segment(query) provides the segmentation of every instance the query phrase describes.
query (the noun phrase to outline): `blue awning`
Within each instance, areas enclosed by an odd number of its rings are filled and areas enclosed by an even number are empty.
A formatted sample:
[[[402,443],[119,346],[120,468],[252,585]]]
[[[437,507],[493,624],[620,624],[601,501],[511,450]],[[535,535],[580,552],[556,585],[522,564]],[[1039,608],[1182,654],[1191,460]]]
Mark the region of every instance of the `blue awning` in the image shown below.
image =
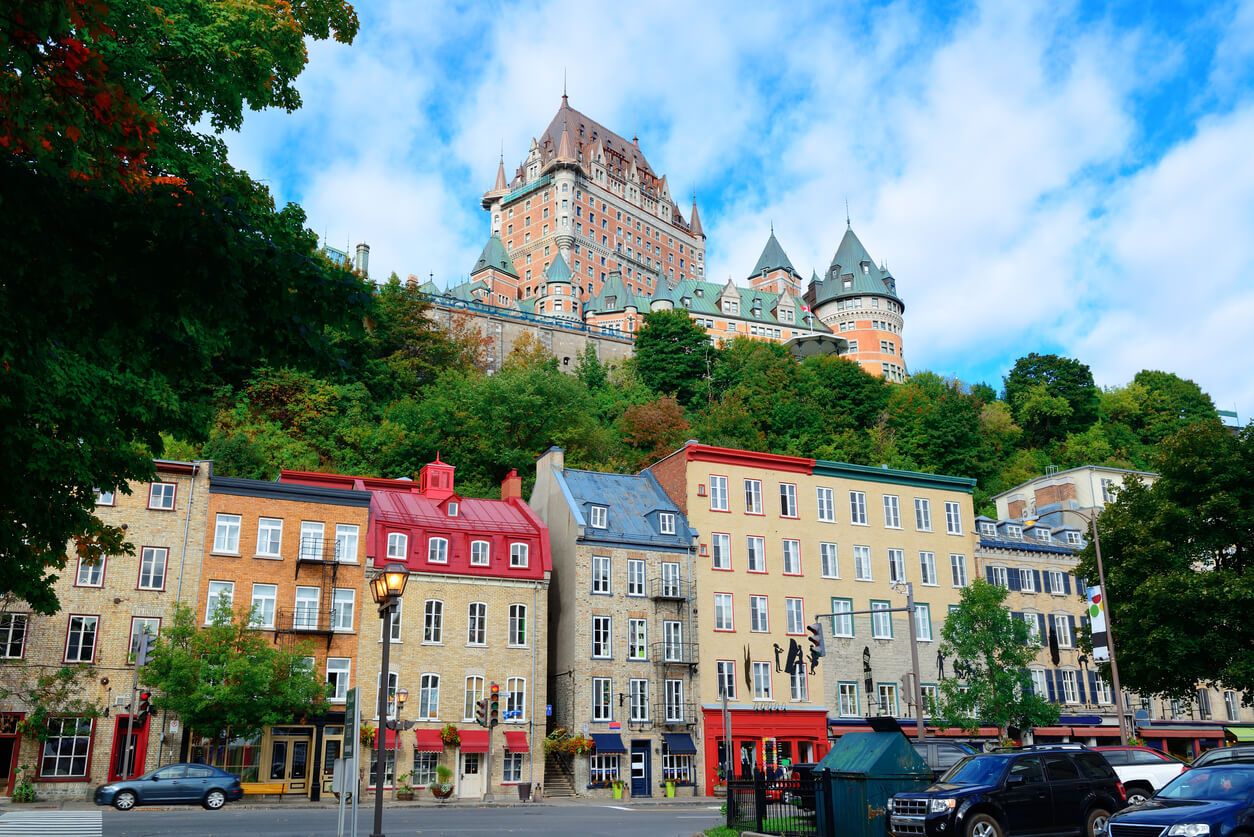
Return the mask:
[[[595,747],[598,754],[625,754],[626,750],[623,744],[620,733],[594,733],[590,735],[595,743]]]
[[[664,736],[670,755],[695,755],[697,751],[691,735],[687,733],[665,733]]]

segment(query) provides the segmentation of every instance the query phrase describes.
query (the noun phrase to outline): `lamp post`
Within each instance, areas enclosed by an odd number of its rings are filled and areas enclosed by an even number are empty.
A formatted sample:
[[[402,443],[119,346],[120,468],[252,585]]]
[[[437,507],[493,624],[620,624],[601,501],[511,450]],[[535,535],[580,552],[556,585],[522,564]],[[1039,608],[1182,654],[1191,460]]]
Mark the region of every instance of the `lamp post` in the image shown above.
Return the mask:
[[[408,698],[408,691],[404,689],[399,689],[396,695],[397,712],[395,720],[389,720],[388,725],[394,731],[393,750],[394,777],[400,775],[398,758],[400,734],[407,728],[400,719],[404,706]],[[393,798],[396,799],[399,782],[394,778],[393,791]]]
[[[398,562],[389,562],[371,581],[371,595],[378,605],[383,631],[382,656],[378,709],[382,729],[386,729],[388,717],[388,695],[392,617],[404,591],[409,574],[408,566]],[[377,742],[376,757],[376,780],[374,822],[371,837],[385,837],[382,831],[382,813],[383,803],[382,786],[385,776],[386,752],[385,741]]]

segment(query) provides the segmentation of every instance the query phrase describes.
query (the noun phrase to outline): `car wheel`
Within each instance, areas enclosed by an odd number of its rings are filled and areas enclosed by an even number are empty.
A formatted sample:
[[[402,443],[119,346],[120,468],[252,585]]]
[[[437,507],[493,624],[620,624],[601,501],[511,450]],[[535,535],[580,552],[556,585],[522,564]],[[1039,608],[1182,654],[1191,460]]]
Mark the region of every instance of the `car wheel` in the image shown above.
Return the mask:
[[[1103,837],[1106,831],[1110,813],[1103,809],[1094,809],[1088,815],[1084,832],[1085,837]]]
[[[986,814],[978,814],[969,821],[966,830],[966,837],[1003,837],[1002,828],[994,818]]]
[[[1147,800],[1152,794],[1152,790],[1143,786],[1138,785],[1127,788],[1127,801],[1129,806],[1138,805]]]
[[[218,789],[213,789],[207,793],[203,801],[203,805],[206,809],[215,810],[222,808],[226,802],[226,798],[224,792]]]
[[[123,811],[132,809],[135,805],[137,801],[136,795],[130,791],[121,791],[115,797],[113,801],[114,807]]]

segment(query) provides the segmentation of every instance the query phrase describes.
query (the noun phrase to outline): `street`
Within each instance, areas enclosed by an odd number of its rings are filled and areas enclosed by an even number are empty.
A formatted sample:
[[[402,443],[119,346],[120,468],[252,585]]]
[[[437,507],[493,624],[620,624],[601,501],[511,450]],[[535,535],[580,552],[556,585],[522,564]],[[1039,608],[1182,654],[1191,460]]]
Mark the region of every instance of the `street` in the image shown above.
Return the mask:
[[[543,835],[547,837],[646,834],[661,837],[690,837],[720,823],[719,805],[698,803],[691,806],[542,805],[499,808],[401,808],[385,810],[383,832],[391,837],[405,837],[409,835]],[[118,811],[103,808],[105,837],[167,837],[171,835],[196,835],[200,837],[238,837],[242,834],[256,834],[268,837],[325,837],[336,834],[337,811],[325,808],[230,809],[213,812],[191,807],[174,809]],[[368,837],[372,829],[372,810],[359,811],[358,837]]]

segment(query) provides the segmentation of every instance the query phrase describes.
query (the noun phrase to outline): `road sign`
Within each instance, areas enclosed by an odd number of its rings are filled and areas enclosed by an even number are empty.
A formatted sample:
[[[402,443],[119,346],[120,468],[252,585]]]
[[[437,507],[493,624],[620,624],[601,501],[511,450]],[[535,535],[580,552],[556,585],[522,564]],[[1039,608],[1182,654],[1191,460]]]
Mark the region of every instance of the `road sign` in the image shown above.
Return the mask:
[[[346,759],[352,759],[355,755],[360,734],[360,730],[358,706],[360,697],[360,687],[355,687],[347,691],[345,707],[345,730],[342,747],[342,757]]]

